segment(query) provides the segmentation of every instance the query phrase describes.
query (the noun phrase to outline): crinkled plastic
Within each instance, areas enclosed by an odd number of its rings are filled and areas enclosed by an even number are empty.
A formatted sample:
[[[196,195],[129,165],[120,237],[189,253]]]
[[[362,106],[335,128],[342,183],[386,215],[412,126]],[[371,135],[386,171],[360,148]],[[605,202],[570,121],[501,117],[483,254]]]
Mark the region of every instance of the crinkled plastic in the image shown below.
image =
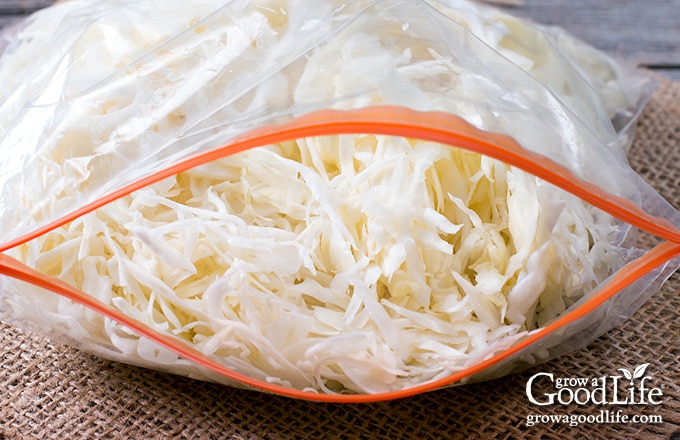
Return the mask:
[[[15,32],[0,59],[0,237],[0,310],[3,320],[32,328],[106,358],[209,380],[307,399],[348,402],[388,399],[507,374],[578,348],[630,316],[678,267],[680,215],[628,166],[625,154],[632,141],[635,121],[654,87],[648,79],[558,29],[542,27],[464,0],[305,1],[125,0],[70,0],[36,13]],[[636,247],[637,229],[664,239],[651,251]]]

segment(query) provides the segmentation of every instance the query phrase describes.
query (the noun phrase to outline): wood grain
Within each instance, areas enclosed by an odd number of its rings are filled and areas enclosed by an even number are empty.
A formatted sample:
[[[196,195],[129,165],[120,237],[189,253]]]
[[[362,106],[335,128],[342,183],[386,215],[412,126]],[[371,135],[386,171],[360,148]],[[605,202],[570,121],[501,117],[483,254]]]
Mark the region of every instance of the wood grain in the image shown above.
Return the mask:
[[[50,5],[55,1],[52,0],[0,0],[0,15],[17,15],[29,13],[38,9],[46,7]]]
[[[523,0],[523,5],[507,9],[514,14],[527,17],[544,24],[563,27],[576,36],[600,49],[620,58],[643,67],[649,68],[680,81],[680,0]]]

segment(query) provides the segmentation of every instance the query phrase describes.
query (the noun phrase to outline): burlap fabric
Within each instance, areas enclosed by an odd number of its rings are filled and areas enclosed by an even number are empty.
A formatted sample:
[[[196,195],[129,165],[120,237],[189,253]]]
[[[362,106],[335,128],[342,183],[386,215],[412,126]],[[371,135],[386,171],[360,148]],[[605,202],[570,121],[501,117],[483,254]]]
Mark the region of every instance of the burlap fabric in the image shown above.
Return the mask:
[[[579,351],[525,372],[490,382],[447,389],[398,401],[359,405],[324,404],[299,401],[220,386],[101,360],[34,334],[5,325],[0,326],[0,351],[2,358],[0,373],[0,439],[160,438],[311,439],[444,439],[467,438],[623,439],[644,438],[680,439],[680,273],[676,275],[627,322]],[[615,374],[618,368],[630,368],[650,362],[647,372],[663,387],[662,403],[658,405],[559,405],[537,406],[529,402],[525,390],[527,379],[540,370],[560,377],[596,377]],[[631,163],[668,200],[680,208],[680,83],[663,82],[640,120],[637,140],[630,153]],[[597,414],[603,409],[633,415],[661,415],[664,423],[616,424],[595,423],[577,426],[561,423],[549,423],[526,426],[527,416],[534,414]]]

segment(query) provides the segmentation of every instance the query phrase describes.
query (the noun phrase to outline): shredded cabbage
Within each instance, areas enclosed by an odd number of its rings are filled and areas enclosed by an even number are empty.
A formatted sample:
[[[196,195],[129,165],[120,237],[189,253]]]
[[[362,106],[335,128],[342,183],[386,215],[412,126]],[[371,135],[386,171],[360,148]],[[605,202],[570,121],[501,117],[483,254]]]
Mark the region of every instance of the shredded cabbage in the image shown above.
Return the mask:
[[[10,254],[40,271],[58,277],[160,331],[176,335],[230,368],[260,379],[296,388],[327,392],[376,393],[408,387],[445,376],[483,357],[495,343],[550,322],[624,263],[614,239],[621,235],[618,224],[582,201],[525,172],[491,158],[431,142],[387,136],[358,134],[300,139],[256,149],[197,167],[145,188],[12,250]],[[248,19],[229,29],[229,40],[197,40],[195,49],[216,57],[212,65],[170,64],[164,78],[152,75],[141,80],[144,104],[136,94],[80,107],[60,128],[60,136],[41,157],[41,182],[64,198],[75,197],[99,178],[94,170],[113,149],[111,139],[129,139],[145,131],[144,143],[130,146],[130,159],[144,157],[133,149],[154,145],[158,133],[188,128],[193,111],[225,82],[213,82],[200,94],[186,94],[180,79],[190,74],[192,87],[236,55],[263,39],[286,39],[285,26],[304,6],[293,0],[260,2]],[[22,107],[21,96],[48,96],[52,87],[63,98],[88,96],[83,84],[94,87],[101,78],[120,73],[137,79],[145,73],[143,54],[185,28],[198,35],[217,31],[203,27],[200,20],[224,2],[205,0],[133,3],[75,0],[45,11],[35,23],[49,25],[52,33],[60,20],[79,21],[76,9],[92,21],[69,49],[68,75],[47,76],[41,92],[17,79],[19,89],[5,101],[5,112]],[[427,78],[455,77],[446,87],[465,89],[473,79],[457,78],[455,61],[431,48],[404,48],[397,58],[377,28],[374,35],[358,34],[311,51],[295,79],[274,73],[251,102],[270,102],[272,96],[287,95],[298,105],[321,99],[347,106],[353,90],[368,90],[381,81],[403,81],[396,89],[405,102],[436,104],[456,111],[481,127],[486,123],[475,105],[447,102],[417,87]],[[605,123],[590,103],[611,106],[602,113],[613,118],[626,98],[611,70],[583,48],[584,70],[605,100],[583,99],[567,90],[573,72],[563,69],[548,40],[536,40],[542,50],[527,54],[513,43],[542,33],[519,20],[459,0],[431,4],[468,28],[511,61],[549,87],[567,107],[584,117],[598,134],[613,132],[609,118]],[[67,300],[35,289],[30,304],[13,299],[16,314],[37,317],[93,352],[133,363],[199,376],[185,361],[117,324]],[[0,68],[0,79],[6,79],[35,53],[19,48]],[[370,105],[394,98],[370,94],[358,96],[351,106]],[[163,105],[165,96],[182,95],[182,107],[169,112]],[[375,64],[385,65],[384,79],[364,75]],[[26,191],[22,201],[38,204],[39,196]],[[313,5],[331,11],[338,5],[330,1]],[[12,121],[0,118],[3,134]],[[31,26],[23,32],[44,32]],[[320,23],[304,21],[312,29]]]
[[[592,212],[583,202],[517,169],[479,155],[428,142],[381,136],[360,135],[304,139],[248,152],[187,171],[139,191],[17,249],[27,264],[79,287],[157,329],[182,337],[200,350],[238,368],[244,359],[249,374],[295,387],[334,391],[379,392],[415,384],[453,372],[498,339],[546,323],[599,283],[612,270],[610,248],[592,243],[609,243],[612,224],[591,222]],[[149,357],[162,363],[163,349],[156,354],[143,350],[136,337],[94,315],[78,318],[89,334],[110,341],[127,356]],[[75,307],[56,297],[57,309]]]

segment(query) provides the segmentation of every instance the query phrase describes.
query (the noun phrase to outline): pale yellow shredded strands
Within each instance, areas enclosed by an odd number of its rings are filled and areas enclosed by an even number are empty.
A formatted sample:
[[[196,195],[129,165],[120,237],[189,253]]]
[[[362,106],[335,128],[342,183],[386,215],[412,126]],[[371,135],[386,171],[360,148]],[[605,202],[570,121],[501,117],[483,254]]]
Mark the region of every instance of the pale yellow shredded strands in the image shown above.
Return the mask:
[[[590,210],[583,204],[526,174],[494,160],[437,144],[377,136],[347,136],[309,139],[248,152],[182,173],[98,210],[23,247],[28,264],[90,292],[141,321],[190,341],[196,348],[250,374],[299,388],[380,392],[426,381],[460,369],[470,357],[485,350],[491,342],[541,324],[557,315],[599,281],[608,269],[606,248],[594,245],[610,232],[608,225],[586,225]],[[125,352],[140,355],[136,339],[119,328],[112,333],[112,344]],[[87,325],[105,334],[105,321],[92,316]]]
[[[176,336],[225,365],[247,375],[286,386],[322,392],[378,393],[407,387],[445,376],[481,359],[513,336],[547,323],[588,292],[621,264],[610,239],[618,231],[611,219],[549,184],[496,160],[430,142],[384,136],[348,135],[305,139],[252,150],[199,167],[144,188],[13,250],[12,255],[45,273],[56,276],[158,330]],[[83,347],[108,357],[199,377],[208,374],[111,321],[55,295],[38,291],[31,293],[34,305],[14,307],[78,341]],[[358,35],[348,40],[345,52],[328,49],[309,56],[299,90],[289,92],[305,101],[304,86],[315,82],[339,90],[352,90],[352,82],[372,79],[350,76],[366,63],[394,64],[406,78],[455,69],[451,61],[431,50],[431,62],[411,63],[408,49],[396,61],[377,38]],[[135,120],[118,121],[114,111],[136,96],[120,96],[120,100],[101,104],[96,122],[65,129],[62,141],[43,161],[45,182],[55,189],[67,173],[78,185],[58,187],[67,195],[98,176],[88,170],[88,148],[114,125]],[[194,9],[189,2],[170,2],[140,31],[153,41],[161,41],[163,16],[192,27],[211,3],[203,1]],[[104,57],[114,68],[143,69],[122,62],[137,46],[120,46],[120,54],[99,52],[96,43],[121,38],[112,22],[78,41],[85,57]],[[494,21],[493,44],[505,44],[500,31],[525,33],[520,23],[507,18]],[[509,42],[503,54],[528,70],[534,65],[530,54],[513,52]],[[347,71],[329,83],[322,67],[341,58]],[[160,130],[185,122],[183,114],[172,113],[148,130]],[[71,73],[92,74],[88,58],[79,58]],[[467,27],[484,29],[492,23],[469,16]],[[288,79],[272,75],[272,90],[288,87]],[[271,19],[254,19],[258,27],[283,25]],[[67,161],[70,168],[59,165],[68,153],[85,159]],[[430,98],[404,86],[413,100]],[[249,39],[228,41],[249,48]]]

